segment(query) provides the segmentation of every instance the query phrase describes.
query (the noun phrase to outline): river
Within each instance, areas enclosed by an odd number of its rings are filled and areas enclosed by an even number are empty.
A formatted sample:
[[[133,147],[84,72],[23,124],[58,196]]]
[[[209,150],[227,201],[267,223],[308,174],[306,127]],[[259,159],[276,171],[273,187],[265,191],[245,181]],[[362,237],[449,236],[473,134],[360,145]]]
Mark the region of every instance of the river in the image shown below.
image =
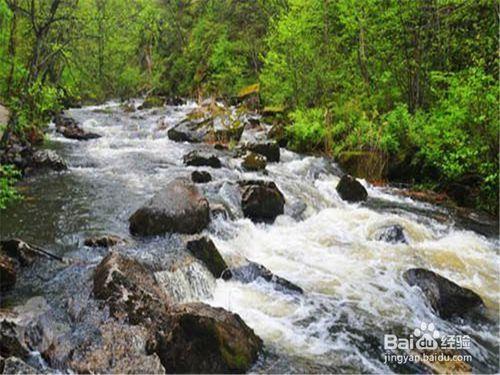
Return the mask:
[[[241,171],[238,160],[223,154],[221,169],[204,168],[212,173],[213,181],[199,186],[212,204],[223,204],[233,218],[217,217],[206,230],[229,265],[237,265],[248,259],[262,264],[276,274],[300,286],[304,291],[303,295],[279,292],[263,279],[247,284],[236,281],[215,280],[199,263],[180,262],[179,237],[175,235],[146,239],[133,239],[128,230],[128,217],[150,197],[174,178],[187,175],[196,168],[183,166],[182,156],[191,150],[209,146],[174,142],[168,139],[167,130],[194,108],[195,104],[125,113],[115,101],[104,105],[74,109],[68,111],[85,129],[100,134],[101,138],[84,142],[66,139],[50,128],[47,145],[66,159],[69,171],[33,176],[20,183],[25,199],[1,213],[1,238],[18,237],[79,262],[84,266],[38,268],[25,273],[17,289],[6,296],[12,303],[31,295],[44,295],[64,317],[65,298],[88,299],[92,270],[105,254],[104,250],[88,249],[82,241],[90,235],[113,233],[129,241],[119,249],[158,267],[163,285],[181,301],[198,300],[236,312],[264,341],[264,352],[252,371],[259,372],[369,372],[420,371],[410,366],[384,364],[383,336],[392,333],[405,337],[423,322],[432,323],[441,334],[470,335],[474,372],[497,372],[499,359],[498,332],[498,238],[484,236],[467,228],[445,209],[406,198],[387,187],[375,187],[363,181],[370,198],[365,204],[348,204],[340,199],[335,189],[342,172],[330,159],[297,154],[281,148],[281,162],[268,164],[268,174]],[[430,269],[479,294],[487,305],[487,319],[476,321],[456,319],[451,322],[438,318],[426,304],[421,294],[403,281],[402,273],[413,266]],[[234,182],[244,178],[265,178],[275,182],[286,197],[285,215],[279,216],[274,224],[256,224],[243,217]],[[375,239],[382,228],[399,223],[404,229],[409,244],[392,244]],[[251,138],[259,135],[249,133],[243,136]]]

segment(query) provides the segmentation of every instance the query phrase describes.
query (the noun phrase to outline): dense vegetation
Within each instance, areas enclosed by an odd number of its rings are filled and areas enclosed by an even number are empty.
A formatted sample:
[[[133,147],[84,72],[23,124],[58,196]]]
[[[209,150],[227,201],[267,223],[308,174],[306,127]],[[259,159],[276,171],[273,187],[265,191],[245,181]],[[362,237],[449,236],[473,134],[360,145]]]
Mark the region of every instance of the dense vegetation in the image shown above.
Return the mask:
[[[262,105],[285,109],[288,146],[301,151],[324,152],[340,159],[354,153],[376,155],[390,179],[414,182],[454,194],[459,201],[498,213],[498,13],[498,4],[492,0],[253,0],[156,0],[0,0],[0,100],[15,113],[8,130],[33,138],[54,111],[77,101],[100,101],[112,97],[126,98],[154,92],[163,95],[233,97],[246,86],[259,83]]]

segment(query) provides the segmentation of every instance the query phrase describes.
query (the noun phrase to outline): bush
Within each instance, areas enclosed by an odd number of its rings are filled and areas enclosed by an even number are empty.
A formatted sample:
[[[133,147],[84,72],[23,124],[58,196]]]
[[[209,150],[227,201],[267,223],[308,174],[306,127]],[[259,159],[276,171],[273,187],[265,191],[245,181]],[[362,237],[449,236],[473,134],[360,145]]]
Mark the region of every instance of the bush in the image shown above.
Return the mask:
[[[20,196],[17,192],[14,186],[16,180],[20,177],[20,173],[16,170],[14,166],[10,165],[0,165],[0,210],[4,209],[8,202],[20,199]]]
[[[290,146],[299,151],[316,150],[322,148],[326,133],[325,126],[325,111],[321,108],[313,108],[309,109],[298,109],[291,113],[290,117],[293,123],[286,129],[288,138],[290,139]]]

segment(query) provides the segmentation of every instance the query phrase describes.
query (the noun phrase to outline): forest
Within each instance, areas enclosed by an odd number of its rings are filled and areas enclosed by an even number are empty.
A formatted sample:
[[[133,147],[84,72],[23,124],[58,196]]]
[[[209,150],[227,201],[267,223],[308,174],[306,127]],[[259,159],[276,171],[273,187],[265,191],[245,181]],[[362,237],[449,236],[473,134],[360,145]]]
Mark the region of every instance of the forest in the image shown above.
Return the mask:
[[[247,92],[257,92],[260,107],[277,112],[283,127],[282,142],[295,151],[326,155],[345,163],[370,164],[370,168],[360,174],[373,181],[411,184],[415,187],[445,193],[459,204],[498,214],[498,14],[498,3],[493,0],[206,0],[0,0],[0,102],[12,112],[9,122],[2,125],[2,144],[13,134],[31,143],[43,140],[43,131],[52,116],[63,108],[84,104],[100,103],[111,98],[123,100],[140,96],[157,95],[198,99],[212,97],[228,101]],[[13,166],[4,164],[1,168],[0,207],[15,197],[14,182],[20,175]]]

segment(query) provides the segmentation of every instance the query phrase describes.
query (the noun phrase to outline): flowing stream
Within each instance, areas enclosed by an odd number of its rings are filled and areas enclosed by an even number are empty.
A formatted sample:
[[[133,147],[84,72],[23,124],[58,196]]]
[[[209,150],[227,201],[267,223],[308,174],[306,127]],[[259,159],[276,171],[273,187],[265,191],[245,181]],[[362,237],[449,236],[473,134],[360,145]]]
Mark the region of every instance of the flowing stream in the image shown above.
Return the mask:
[[[265,349],[253,372],[408,372],[412,367],[384,363],[383,336],[392,332],[404,338],[423,322],[432,323],[440,333],[470,336],[474,372],[497,372],[499,359],[498,332],[498,238],[475,233],[444,209],[399,196],[394,189],[372,186],[364,182],[370,198],[365,204],[349,204],[341,200],[335,190],[341,171],[330,159],[300,155],[281,148],[281,162],[268,164],[267,174],[241,171],[240,160],[222,153],[222,169],[200,168],[211,172],[213,181],[199,186],[212,205],[223,204],[231,218],[219,216],[213,219],[207,231],[228,264],[235,266],[249,260],[262,264],[274,273],[301,287],[305,292],[301,295],[275,290],[270,283],[260,279],[247,284],[236,281],[215,280],[202,265],[187,258],[180,246],[180,236],[174,235],[145,239],[133,239],[128,232],[128,218],[139,206],[175,177],[188,176],[196,168],[183,166],[182,156],[191,150],[210,147],[206,145],[173,142],[168,139],[167,130],[194,108],[195,104],[125,113],[116,102],[68,111],[85,129],[100,134],[101,138],[84,142],[66,139],[52,129],[47,144],[65,158],[69,165],[69,171],[37,175],[26,180],[20,185],[25,198],[2,213],[1,238],[18,237],[80,262],[82,266],[56,269],[38,270],[35,278],[29,271],[16,290],[8,295],[9,302],[42,293],[64,316],[66,298],[88,299],[92,270],[106,252],[83,246],[83,239],[96,234],[115,234],[129,241],[119,249],[155,266],[158,281],[180,301],[200,300],[236,312],[264,341]],[[413,266],[430,269],[479,294],[488,306],[486,319],[477,321],[455,319],[451,322],[438,318],[426,304],[421,292],[403,282],[402,273]],[[285,215],[278,217],[274,224],[256,224],[243,217],[235,181],[258,178],[273,180],[286,197]],[[409,244],[392,244],[377,240],[377,236],[386,226],[401,224]],[[245,132],[245,139],[262,136],[257,132]]]

